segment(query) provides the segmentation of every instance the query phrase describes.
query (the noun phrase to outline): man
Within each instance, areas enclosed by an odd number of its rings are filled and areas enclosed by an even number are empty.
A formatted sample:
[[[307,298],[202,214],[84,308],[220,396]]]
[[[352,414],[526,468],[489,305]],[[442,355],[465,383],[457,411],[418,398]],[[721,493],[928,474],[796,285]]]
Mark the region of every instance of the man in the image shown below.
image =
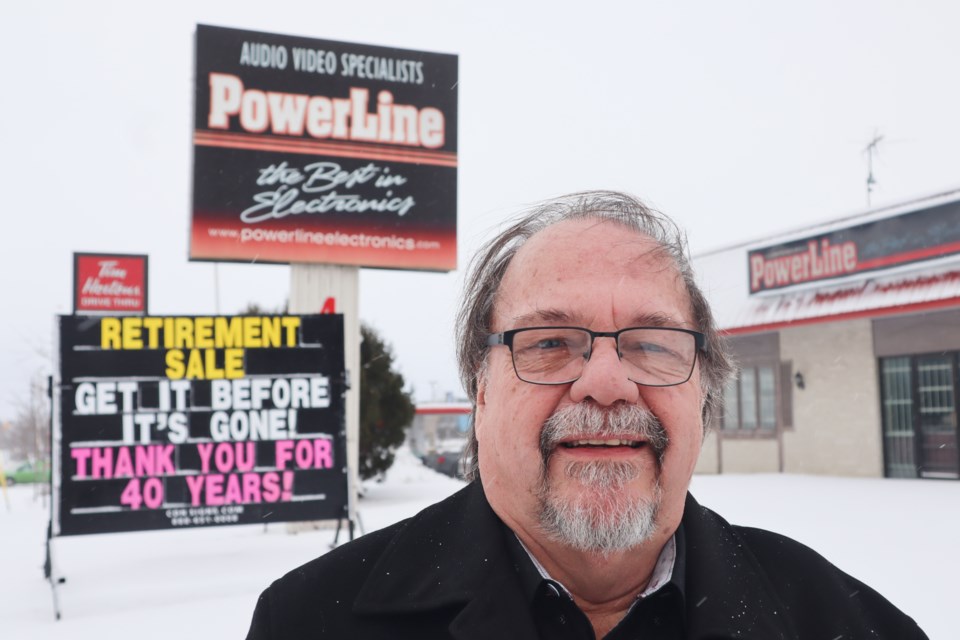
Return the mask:
[[[475,406],[465,489],[408,520],[358,539],[286,575],[269,588],[258,601],[249,638],[724,638],[789,639],[926,638],[915,623],[870,588],[839,571],[810,549],[773,533],[731,526],[687,494],[709,416],[714,414],[731,369],[708,305],[693,279],[683,238],[672,222],[626,194],[589,191],[542,204],[485,246],[472,263],[458,320],[458,353],[463,383]]]

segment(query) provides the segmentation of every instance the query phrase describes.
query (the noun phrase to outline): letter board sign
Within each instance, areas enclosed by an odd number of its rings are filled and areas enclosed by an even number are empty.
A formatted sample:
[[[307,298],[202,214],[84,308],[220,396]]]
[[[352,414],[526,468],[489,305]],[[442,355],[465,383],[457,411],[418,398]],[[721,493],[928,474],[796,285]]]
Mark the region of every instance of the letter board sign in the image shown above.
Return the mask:
[[[342,314],[298,316],[130,316],[121,317],[59,316],[59,372],[55,387],[54,428],[54,535],[61,535],[340,518],[346,517],[347,483],[344,425],[344,374]]]

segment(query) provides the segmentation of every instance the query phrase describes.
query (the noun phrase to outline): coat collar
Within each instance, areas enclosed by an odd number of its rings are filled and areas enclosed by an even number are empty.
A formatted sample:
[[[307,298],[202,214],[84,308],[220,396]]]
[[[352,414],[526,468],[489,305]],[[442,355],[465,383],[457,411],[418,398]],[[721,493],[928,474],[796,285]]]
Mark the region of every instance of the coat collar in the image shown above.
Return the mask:
[[[789,610],[777,596],[764,571],[735,529],[716,513],[699,505],[688,493],[683,518],[686,537],[686,601],[688,636],[692,638],[732,638],[766,640],[794,640],[798,637],[789,624]]]
[[[488,504],[479,482],[473,482],[450,498],[428,508],[410,520],[398,533],[384,552],[361,589],[353,609],[359,614],[416,613],[459,604],[464,607],[450,625],[452,636],[465,640],[498,637],[537,637],[528,605],[521,591],[514,567],[504,546],[502,525]]]
[[[498,637],[537,637],[530,611],[503,540],[504,528],[488,504],[479,482],[473,482],[458,493],[416,515],[397,533],[369,575],[355,602],[354,611],[362,615],[417,613],[450,606],[463,606],[449,628],[453,636],[465,640]],[[686,586],[687,632],[689,638],[732,638],[764,640],[795,640],[796,634],[789,628],[787,607],[779,600],[759,564],[735,530],[718,515],[700,505],[688,494],[683,518],[686,547]]]

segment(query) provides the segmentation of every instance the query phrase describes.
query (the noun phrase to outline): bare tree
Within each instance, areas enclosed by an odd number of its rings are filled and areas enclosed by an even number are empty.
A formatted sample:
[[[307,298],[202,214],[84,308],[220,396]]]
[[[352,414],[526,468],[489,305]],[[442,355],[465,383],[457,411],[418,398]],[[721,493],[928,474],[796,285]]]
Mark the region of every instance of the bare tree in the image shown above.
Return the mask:
[[[13,459],[50,461],[50,406],[47,390],[47,378],[35,374],[30,383],[28,396],[17,403],[17,411],[14,419],[0,426],[0,449],[6,450]]]

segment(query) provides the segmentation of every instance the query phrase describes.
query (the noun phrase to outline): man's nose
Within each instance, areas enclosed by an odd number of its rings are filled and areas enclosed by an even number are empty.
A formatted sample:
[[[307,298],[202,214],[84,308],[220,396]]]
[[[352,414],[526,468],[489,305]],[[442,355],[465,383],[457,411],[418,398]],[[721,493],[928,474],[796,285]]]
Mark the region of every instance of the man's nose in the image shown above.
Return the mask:
[[[571,385],[570,393],[572,402],[580,402],[590,399],[602,406],[609,406],[619,401],[623,401],[634,404],[639,401],[640,396],[637,384],[628,379],[626,369],[621,362],[617,352],[615,339],[599,338],[594,341],[591,357],[584,365],[582,376]]]

